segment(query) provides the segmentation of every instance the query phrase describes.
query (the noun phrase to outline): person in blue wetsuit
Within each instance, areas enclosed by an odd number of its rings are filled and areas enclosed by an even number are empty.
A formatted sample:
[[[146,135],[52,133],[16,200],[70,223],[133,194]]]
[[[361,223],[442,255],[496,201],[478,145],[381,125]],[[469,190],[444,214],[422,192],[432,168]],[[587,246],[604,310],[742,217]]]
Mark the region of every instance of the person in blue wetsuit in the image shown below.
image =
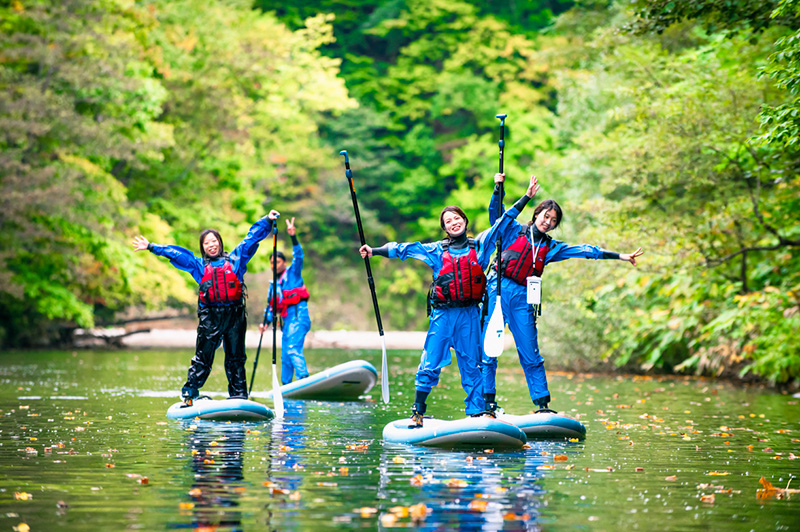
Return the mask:
[[[245,349],[246,317],[244,276],[249,261],[257,251],[260,242],[271,232],[273,222],[280,214],[273,209],[269,214],[253,224],[244,240],[230,254],[224,253],[223,240],[215,229],[205,229],[200,236],[201,257],[196,256],[190,251],[177,245],[160,245],[151,243],[142,235],[135,237],[132,243],[134,251],[148,250],[154,254],[168,258],[173,266],[189,273],[199,285],[198,314],[199,322],[197,331],[196,352],[191,361],[187,379],[180,393],[185,404],[191,405],[210,374],[216,349],[222,344],[225,352],[225,369],[228,382],[228,390],[230,398],[248,398],[245,365],[246,358]]]
[[[415,379],[415,398],[412,408],[412,427],[422,426],[428,395],[438,383],[441,369],[451,363],[450,349],[454,348],[465,394],[466,415],[480,415],[484,409],[479,365],[480,359],[480,346],[479,303],[485,291],[486,281],[483,271],[488,264],[489,255],[485,256],[483,265],[477,258],[482,255],[480,242],[467,237],[468,219],[463,210],[456,206],[447,206],[440,213],[440,225],[447,235],[446,240],[430,243],[402,243],[390,242],[379,248],[364,245],[359,250],[362,257],[379,256],[402,259],[413,258],[423,262],[433,269],[433,281],[429,294],[430,318],[428,331]]]
[[[292,239],[293,251],[291,264],[287,267],[285,255],[279,251],[269,260],[274,261],[278,276],[277,305],[282,334],[281,379],[283,385],[292,382],[293,376],[302,379],[309,376],[303,352],[305,338],[311,326],[307,302],[310,296],[302,277],[304,253],[297,237],[293,218],[286,220],[288,233]],[[271,282],[268,297],[268,304],[265,309],[266,323],[272,324],[272,298],[273,291]],[[262,324],[258,327],[262,333],[269,325]]]
[[[630,254],[622,254],[605,250],[593,245],[570,245],[552,238],[546,234],[557,227],[562,221],[562,209],[552,198],[541,202],[535,209],[531,221],[524,226],[515,220],[538,189],[538,182],[535,176],[531,176],[531,185],[535,185],[534,194],[530,194],[531,188],[507,211],[497,218],[503,206],[499,191],[499,184],[505,180],[505,174],[495,174],[496,185],[490,204],[490,220],[494,224],[483,236],[488,244],[496,241],[499,235],[502,239],[502,280],[501,301],[503,317],[513,335],[532,401],[538,408],[537,412],[554,412],[548,408],[550,399],[543,358],[539,351],[537,333],[537,308],[527,303],[527,278],[533,276],[541,278],[545,265],[573,258],[624,260],[636,266],[636,258],[644,252],[640,248]],[[495,378],[498,358],[487,357],[484,352],[482,360],[483,387],[486,411],[497,410]],[[492,315],[496,304],[497,276],[496,261],[488,280],[488,315]]]

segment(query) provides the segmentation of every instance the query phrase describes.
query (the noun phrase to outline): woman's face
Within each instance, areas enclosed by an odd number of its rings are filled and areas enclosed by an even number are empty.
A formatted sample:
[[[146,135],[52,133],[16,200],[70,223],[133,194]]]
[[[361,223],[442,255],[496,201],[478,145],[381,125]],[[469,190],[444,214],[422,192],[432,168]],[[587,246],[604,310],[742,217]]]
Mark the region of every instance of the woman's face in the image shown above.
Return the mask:
[[[548,210],[542,210],[537,216],[534,221],[536,226],[539,231],[545,233],[554,228],[557,224],[557,214],[555,209],[550,209]]]
[[[218,256],[220,252],[220,244],[217,238],[212,232],[206,235],[203,241],[203,249],[205,253],[208,257],[213,258]]]
[[[454,237],[461,235],[466,229],[465,219],[455,212],[449,211],[444,214],[443,219],[445,230],[449,236]]]

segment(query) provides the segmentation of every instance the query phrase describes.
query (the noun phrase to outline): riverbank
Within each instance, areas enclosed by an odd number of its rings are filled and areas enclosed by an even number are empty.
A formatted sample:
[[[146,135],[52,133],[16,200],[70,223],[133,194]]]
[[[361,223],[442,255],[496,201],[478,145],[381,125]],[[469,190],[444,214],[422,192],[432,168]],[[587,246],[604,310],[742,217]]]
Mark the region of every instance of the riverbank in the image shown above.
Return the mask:
[[[118,338],[122,347],[137,348],[195,348],[196,336],[196,329],[152,329],[133,333],[120,327],[119,329],[97,329],[84,332],[76,342],[76,347],[90,347],[106,345],[108,338]],[[381,349],[381,339],[378,331],[349,331],[345,330],[325,331],[311,330],[305,340],[305,348],[370,349]],[[422,350],[426,335],[426,331],[385,331],[386,349]],[[256,330],[248,330],[246,334],[246,347],[254,349],[258,346],[260,335]],[[262,345],[271,346],[272,330],[265,332]],[[506,349],[514,349],[514,344],[512,335],[506,334]],[[281,345],[281,331],[277,330],[277,345]]]

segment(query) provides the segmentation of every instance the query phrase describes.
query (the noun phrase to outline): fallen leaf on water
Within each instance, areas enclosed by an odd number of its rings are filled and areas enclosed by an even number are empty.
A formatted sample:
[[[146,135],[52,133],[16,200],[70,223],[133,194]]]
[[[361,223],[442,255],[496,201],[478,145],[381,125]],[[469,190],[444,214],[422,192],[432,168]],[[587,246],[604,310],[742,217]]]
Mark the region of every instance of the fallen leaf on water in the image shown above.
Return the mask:
[[[193,488],[187,493],[191,496],[194,497],[198,497],[202,494],[202,490],[198,488]]]
[[[347,450],[362,451],[367,451],[369,447],[367,446],[369,445],[361,444],[347,444],[346,447]]]
[[[635,472],[643,472],[644,470],[644,468],[642,467],[636,467],[635,470]]]
[[[340,467],[339,470],[339,474],[342,476],[349,476],[349,468],[347,467]]]
[[[570,437],[569,442],[575,443],[579,442],[579,439],[577,438],[571,438]]]
[[[418,474],[410,478],[410,484],[414,486],[421,486],[423,483],[423,478],[421,474]]]
[[[445,482],[446,486],[450,487],[451,488],[455,488],[466,487],[468,484],[466,480],[460,479],[451,478]]]
[[[369,507],[362,507],[354,510],[355,513],[359,513],[363,517],[369,517],[377,513],[378,509],[377,508]]]
[[[423,520],[427,517],[428,511],[427,506],[422,503],[415,505],[409,507],[409,512],[413,521],[419,521]]]
[[[397,464],[403,464],[407,461],[401,456],[395,456],[392,461]]]
[[[554,461],[556,462],[560,462],[567,461],[568,459],[567,455],[556,454],[555,456],[554,454]]]
[[[705,503],[709,503],[713,504],[715,501],[715,495],[713,494],[709,494],[705,495],[701,495],[700,500],[701,502]]]
[[[15,492],[14,495],[15,500],[31,500],[33,499],[33,495],[29,493],[25,492]]]
[[[792,494],[800,493],[800,489],[778,488],[774,486],[762,476],[759,480],[759,483],[765,488],[757,490],[757,499],[767,499],[771,498],[782,499],[787,498]]]
[[[404,506],[396,506],[389,509],[389,512],[399,518],[404,518],[409,516],[409,508]]]
[[[538,470],[551,470],[555,469],[555,466],[551,464],[547,464],[543,465],[540,465],[535,468]]]
[[[731,474],[728,472],[720,472],[715,471],[707,473],[710,476],[725,476]]]
[[[488,501],[484,500],[474,500],[469,503],[469,509],[471,510],[483,512],[487,509],[488,505]]]
[[[395,525],[398,519],[396,515],[389,513],[387,514],[383,514],[380,518],[381,524],[386,527],[391,527]]]
[[[528,521],[530,518],[529,514],[523,514],[521,515],[510,512],[503,515],[503,519],[506,520],[515,520]]]
[[[190,502],[180,502],[179,504],[179,508],[182,509],[191,509],[195,507],[194,503]]]
[[[30,530],[30,526],[25,523],[21,523],[18,525],[13,527],[13,529],[17,532],[29,532]]]
[[[289,499],[294,501],[298,501],[301,499],[301,495],[300,491],[294,491],[289,495]]]
[[[281,445],[279,448],[280,451],[287,452],[291,451],[293,449],[290,447],[285,445]]]
[[[668,481],[675,481],[677,480],[677,476],[675,475],[671,475],[673,476],[669,476],[665,477],[665,480]]]

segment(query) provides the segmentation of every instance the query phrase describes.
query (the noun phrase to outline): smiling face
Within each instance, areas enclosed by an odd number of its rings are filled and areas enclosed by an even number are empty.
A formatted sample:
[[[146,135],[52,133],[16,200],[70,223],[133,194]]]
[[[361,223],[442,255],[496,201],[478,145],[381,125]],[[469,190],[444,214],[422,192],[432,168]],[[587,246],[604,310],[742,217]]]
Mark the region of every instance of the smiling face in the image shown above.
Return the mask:
[[[455,237],[460,235],[466,230],[466,223],[465,219],[455,212],[449,211],[451,212],[445,212],[442,219],[446,233],[451,237]]]
[[[557,214],[555,209],[543,209],[536,217],[534,221],[537,228],[540,232],[545,233],[557,226],[558,222]]]
[[[205,237],[202,244],[204,253],[210,258],[214,258],[218,256],[221,250],[221,246],[219,241],[216,236],[212,233],[208,233]]]

